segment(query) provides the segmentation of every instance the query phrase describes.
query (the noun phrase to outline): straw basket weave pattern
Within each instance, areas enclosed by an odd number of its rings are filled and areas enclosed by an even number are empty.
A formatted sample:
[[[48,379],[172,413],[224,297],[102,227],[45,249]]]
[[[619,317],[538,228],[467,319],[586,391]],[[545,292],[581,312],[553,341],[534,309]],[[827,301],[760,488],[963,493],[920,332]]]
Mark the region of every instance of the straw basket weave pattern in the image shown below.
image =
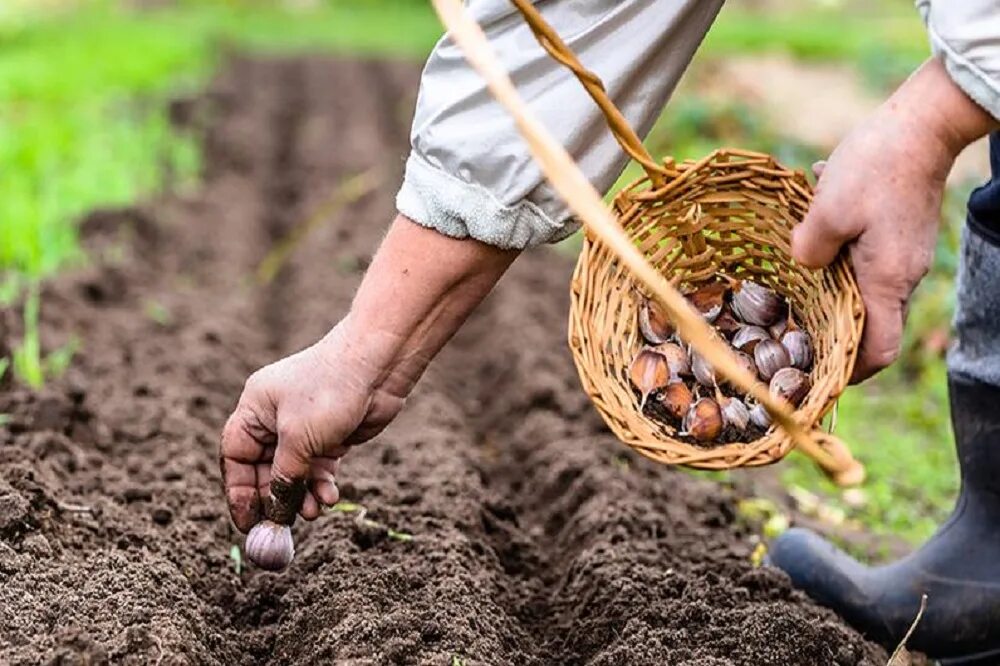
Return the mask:
[[[838,259],[830,268],[814,272],[795,265],[790,256],[791,229],[803,218],[810,202],[811,188],[802,173],[784,168],[768,155],[736,150],[719,150],[697,163],[665,164],[665,183],[654,187],[647,176],[619,191],[612,204],[619,223],[652,264],[676,286],[683,288],[721,275],[763,283],[788,298],[800,326],[812,336],[816,355],[811,372],[812,388],[799,410],[800,422],[816,426],[846,386],[854,364],[863,323],[863,304],[845,259]],[[643,295],[630,274],[601,242],[587,235],[573,277],[568,340],[584,387],[610,428],[625,443],[659,462],[715,469],[767,464],[783,457],[794,445],[783,429],[773,427],[759,440],[703,448],[678,439],[673,429],[644,415],[626,374],[630,363],[644,343],[638,333],[637,318]]]

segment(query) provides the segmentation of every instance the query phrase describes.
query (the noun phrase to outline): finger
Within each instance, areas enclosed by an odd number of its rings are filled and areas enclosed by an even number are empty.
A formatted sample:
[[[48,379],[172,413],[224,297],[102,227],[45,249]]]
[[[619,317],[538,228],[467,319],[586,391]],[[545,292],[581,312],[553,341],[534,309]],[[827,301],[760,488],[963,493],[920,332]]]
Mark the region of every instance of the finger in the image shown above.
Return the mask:
[[[306,493],[299,513],[305,520],[310,521],[315,520],[321,513],[321,507],[315,496],[311,493]]]
[[[829,265],[837,256],[845,244],[855,239],[857,234],[837,216],[827,214],[826,198],[818,194],[802,223],[793,229],[792,238],[792,255],[796,261],[806,267],[819,268]]]
[[[227,502],[232,520],[238,529],[244,532],[258,522],[260,515],[260,496],[257,490],[255,463],[263,453],[265,446],[260,440],[259,421],[250,409],[241,406],[232,414],[223,430],[220,448],[220,465]]]
[[[223,458],[221,465],[221,469],[224,481],[226,499],[234,523],[241,532],[246,532],[261,519],[261,503],[257,485],[254,465]]]
[[[904,319],[903,303],[899,300],[876,298],[866,298],[865,302],[866,308],[866,319],[858,358],[851,382],[856,383],[862,382],[894,362],[899,355]]]
[[[331,458],[318,458],[313,461],[312,474],[312,480],[310,484],[310,491],[317,500],[321,506],[331,506],[339,502],[339,491],[337,487],[334,473],[338,467],[339,460]]]
[[[817,179],[821,178],[822,174],[825,169],[827,164],[827,160],[821,160],[814,163],[811,167],[814,175]]]
[[[332,506],[338,503],[340,498],[339,490],[334,480],[328,481],[314,481],[311,488],[311,492],[317,499],[322,506]]]

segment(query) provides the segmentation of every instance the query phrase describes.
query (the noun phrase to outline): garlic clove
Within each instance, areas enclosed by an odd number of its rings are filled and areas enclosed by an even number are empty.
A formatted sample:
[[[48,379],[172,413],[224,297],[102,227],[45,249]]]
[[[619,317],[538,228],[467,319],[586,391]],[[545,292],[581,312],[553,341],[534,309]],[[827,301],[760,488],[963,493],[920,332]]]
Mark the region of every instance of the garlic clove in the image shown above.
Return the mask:
[[[781,342],[788,352],[791,360],[791,365],[801,370],[808,370],[812,364],[813,360],[813,351],[810,336],[803,331],[797,329],[786,331],[781,338]]]
[[[788,328],[788,318],[782,318],[767,328],[767,330],[771,337],[776,340],[780,340],[782,336]]]
[[[690,358],[686,350],[679,344],[672,342],[666,342],[653,348],[653,350],[663,355],[666,359],[671,378],[691,375],[691,369]]]
[[[704,285],[687,295],[688,300],[702,315],[709,323],[714,322],[718,317],[722,311],[726,295],[728,291],[728,286],[724,283],[719,282]]]
[[[737,331],[733,337],[732,342],[733,347],[743,352],[749,353],[753,353],[758,343],[764,340],[771,340],[769,333],[764,328],[754,325],[743,325]]]
[[[673,334],[675,329],[668,314],[655,300],[645,299],[639,311],[639,328],[644,339],[651,344],[659,345],[668,341]]]
[[[649,395],[655,391],[667,385],[670,377],[668,362],[664,355],[649,348],[644,348],[634,359],[630,368],[630,379],[641,394],[640,409],[644,408]]]
[[[765,381],[770,381],[776,372],[791,365],[791,360],[788,352],[781,343],[769,339],[759,342],[756,346],[754,352],[754,360],[758,371],[759,377]]]
[[[796,368],[786,367],[777,371],[771,379],[769,385],[769,390],[772,395],[785,400],[795,407],[798,407],[807,395],[811,387],[811,383],[807,374]]]
[[[742,325],[734,315],[729,304],[725,304],[721,312],[713,323],[715,328],[727,338],[732,337],[739,329]]]
[[[763,405],[758,403],[750,409],[750,422],[759,428],[766,429],[770,427],[772,422],[770,414]]]
[[[758,371],[755,363],[752,357],[746,353],[739,351],[735,353],[738,364],[742,367],[753,377],[758,377]]]
[[[658,394],[658,400],[670,416],[678,421],[682,420],[689,410],[693,401],[693,396],[691,391],[686,384],[679,380],[673,380]]]
[[[692,437],[699,442],[707,442],[716,440],[721,433],[723,424],[721,411],[717,402],[710,398],[701,398],[691,406],[684,418],[682,426],[684,434]]]
[[[279,571],[285,569],[291,562],[294,556],[294,546],[290,526],[276,523],[268,520],[264,520],[253,527],[247,535],[244,549],[248,559],[263,569],[270,571]]]
[[[697,382],[702,385],[708,387],[714,387],[717,383],[713,367],[709,364],[707,360],[697,352],[692,349],[690,353],[691,365],[691,370]]]
[[[733,428],[738,434],[743,434],[749,425],[750,417],[749,411],[745,404],[739,399],[725,396],[717,391],[717,401],[719,404],[724,426]]]
[[[760,284],[750,281],[744,281],[739,283],[734,287],[732,299],[732,307],[735,314],[743,321],[747,323],[765,327],[775,323],[782,313],[784,301],[776,292]]]

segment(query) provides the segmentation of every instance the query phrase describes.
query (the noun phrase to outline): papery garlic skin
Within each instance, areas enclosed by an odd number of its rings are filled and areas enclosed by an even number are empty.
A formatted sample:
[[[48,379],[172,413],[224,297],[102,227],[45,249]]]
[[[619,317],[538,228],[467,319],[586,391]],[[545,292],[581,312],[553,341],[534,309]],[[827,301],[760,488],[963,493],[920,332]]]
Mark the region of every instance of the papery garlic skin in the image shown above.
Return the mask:
[[[755,404],[750,410],[750,420],[752,424],[760,428],[765,429],[770,428],[772,421],[770,414],[762,404]]]
[[[261,568],[270,571],[279,571],[287,568],[294,558],[294,545],[290,526],[278,524],[269,520],[264,520],[253,527],[247,535],[244,550],[249,560]]]
[[[781,369],[791,366],[791,359],[788,352],[782,344],[773,340],[768,339],[758,343],[754,351],[754,359],[760,378],[767,382]]]
[[[686,434],[701,442],[715,441],[721,433],[723,424],[721,411],[717,402],[710,398],[702,398],[693,404],[685,416],[682,426]]]
[[[770,289],[752,281],[744,281],[735,288],[732,297],[732,307],[735,314],[746,323],[767,327],[774,323],[782,316],[784,309],[783,299],[775,292]]]
[[[776,397],[782,398],[797,408],[807,395],[812,385],[807,374],[796,368],[789,367],[782,369],[775,373],[770,382],[769,387],[770,393]]]
[[[791,359],[792,366],[801,370],[808,370],[812,364],[813,360],[813,353],[811,340],[808,334],[800,330],[792,330],[786,332],[781,338],[781,342],[788,352]]]

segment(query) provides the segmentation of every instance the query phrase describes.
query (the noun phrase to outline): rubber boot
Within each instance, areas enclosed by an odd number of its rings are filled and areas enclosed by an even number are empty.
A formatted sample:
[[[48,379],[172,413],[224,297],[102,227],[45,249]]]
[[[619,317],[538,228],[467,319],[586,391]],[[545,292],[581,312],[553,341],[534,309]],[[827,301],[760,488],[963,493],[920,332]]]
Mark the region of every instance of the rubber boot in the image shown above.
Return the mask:
[[[961,491],[952,515],[925,545],[904,559],[884,566],[866,567],[811,531],[795,528],[776,539],[769,553],[769,563],[787,572],[794,584],[819,603],[832,609],[867,637],[891,649],[899,643],[917,615],[922,593],[928,596],[926,612],[907,646],[949,665],[1000,664],[1000,388],[953,377],[949,381],[953,424],[961,474]]]

